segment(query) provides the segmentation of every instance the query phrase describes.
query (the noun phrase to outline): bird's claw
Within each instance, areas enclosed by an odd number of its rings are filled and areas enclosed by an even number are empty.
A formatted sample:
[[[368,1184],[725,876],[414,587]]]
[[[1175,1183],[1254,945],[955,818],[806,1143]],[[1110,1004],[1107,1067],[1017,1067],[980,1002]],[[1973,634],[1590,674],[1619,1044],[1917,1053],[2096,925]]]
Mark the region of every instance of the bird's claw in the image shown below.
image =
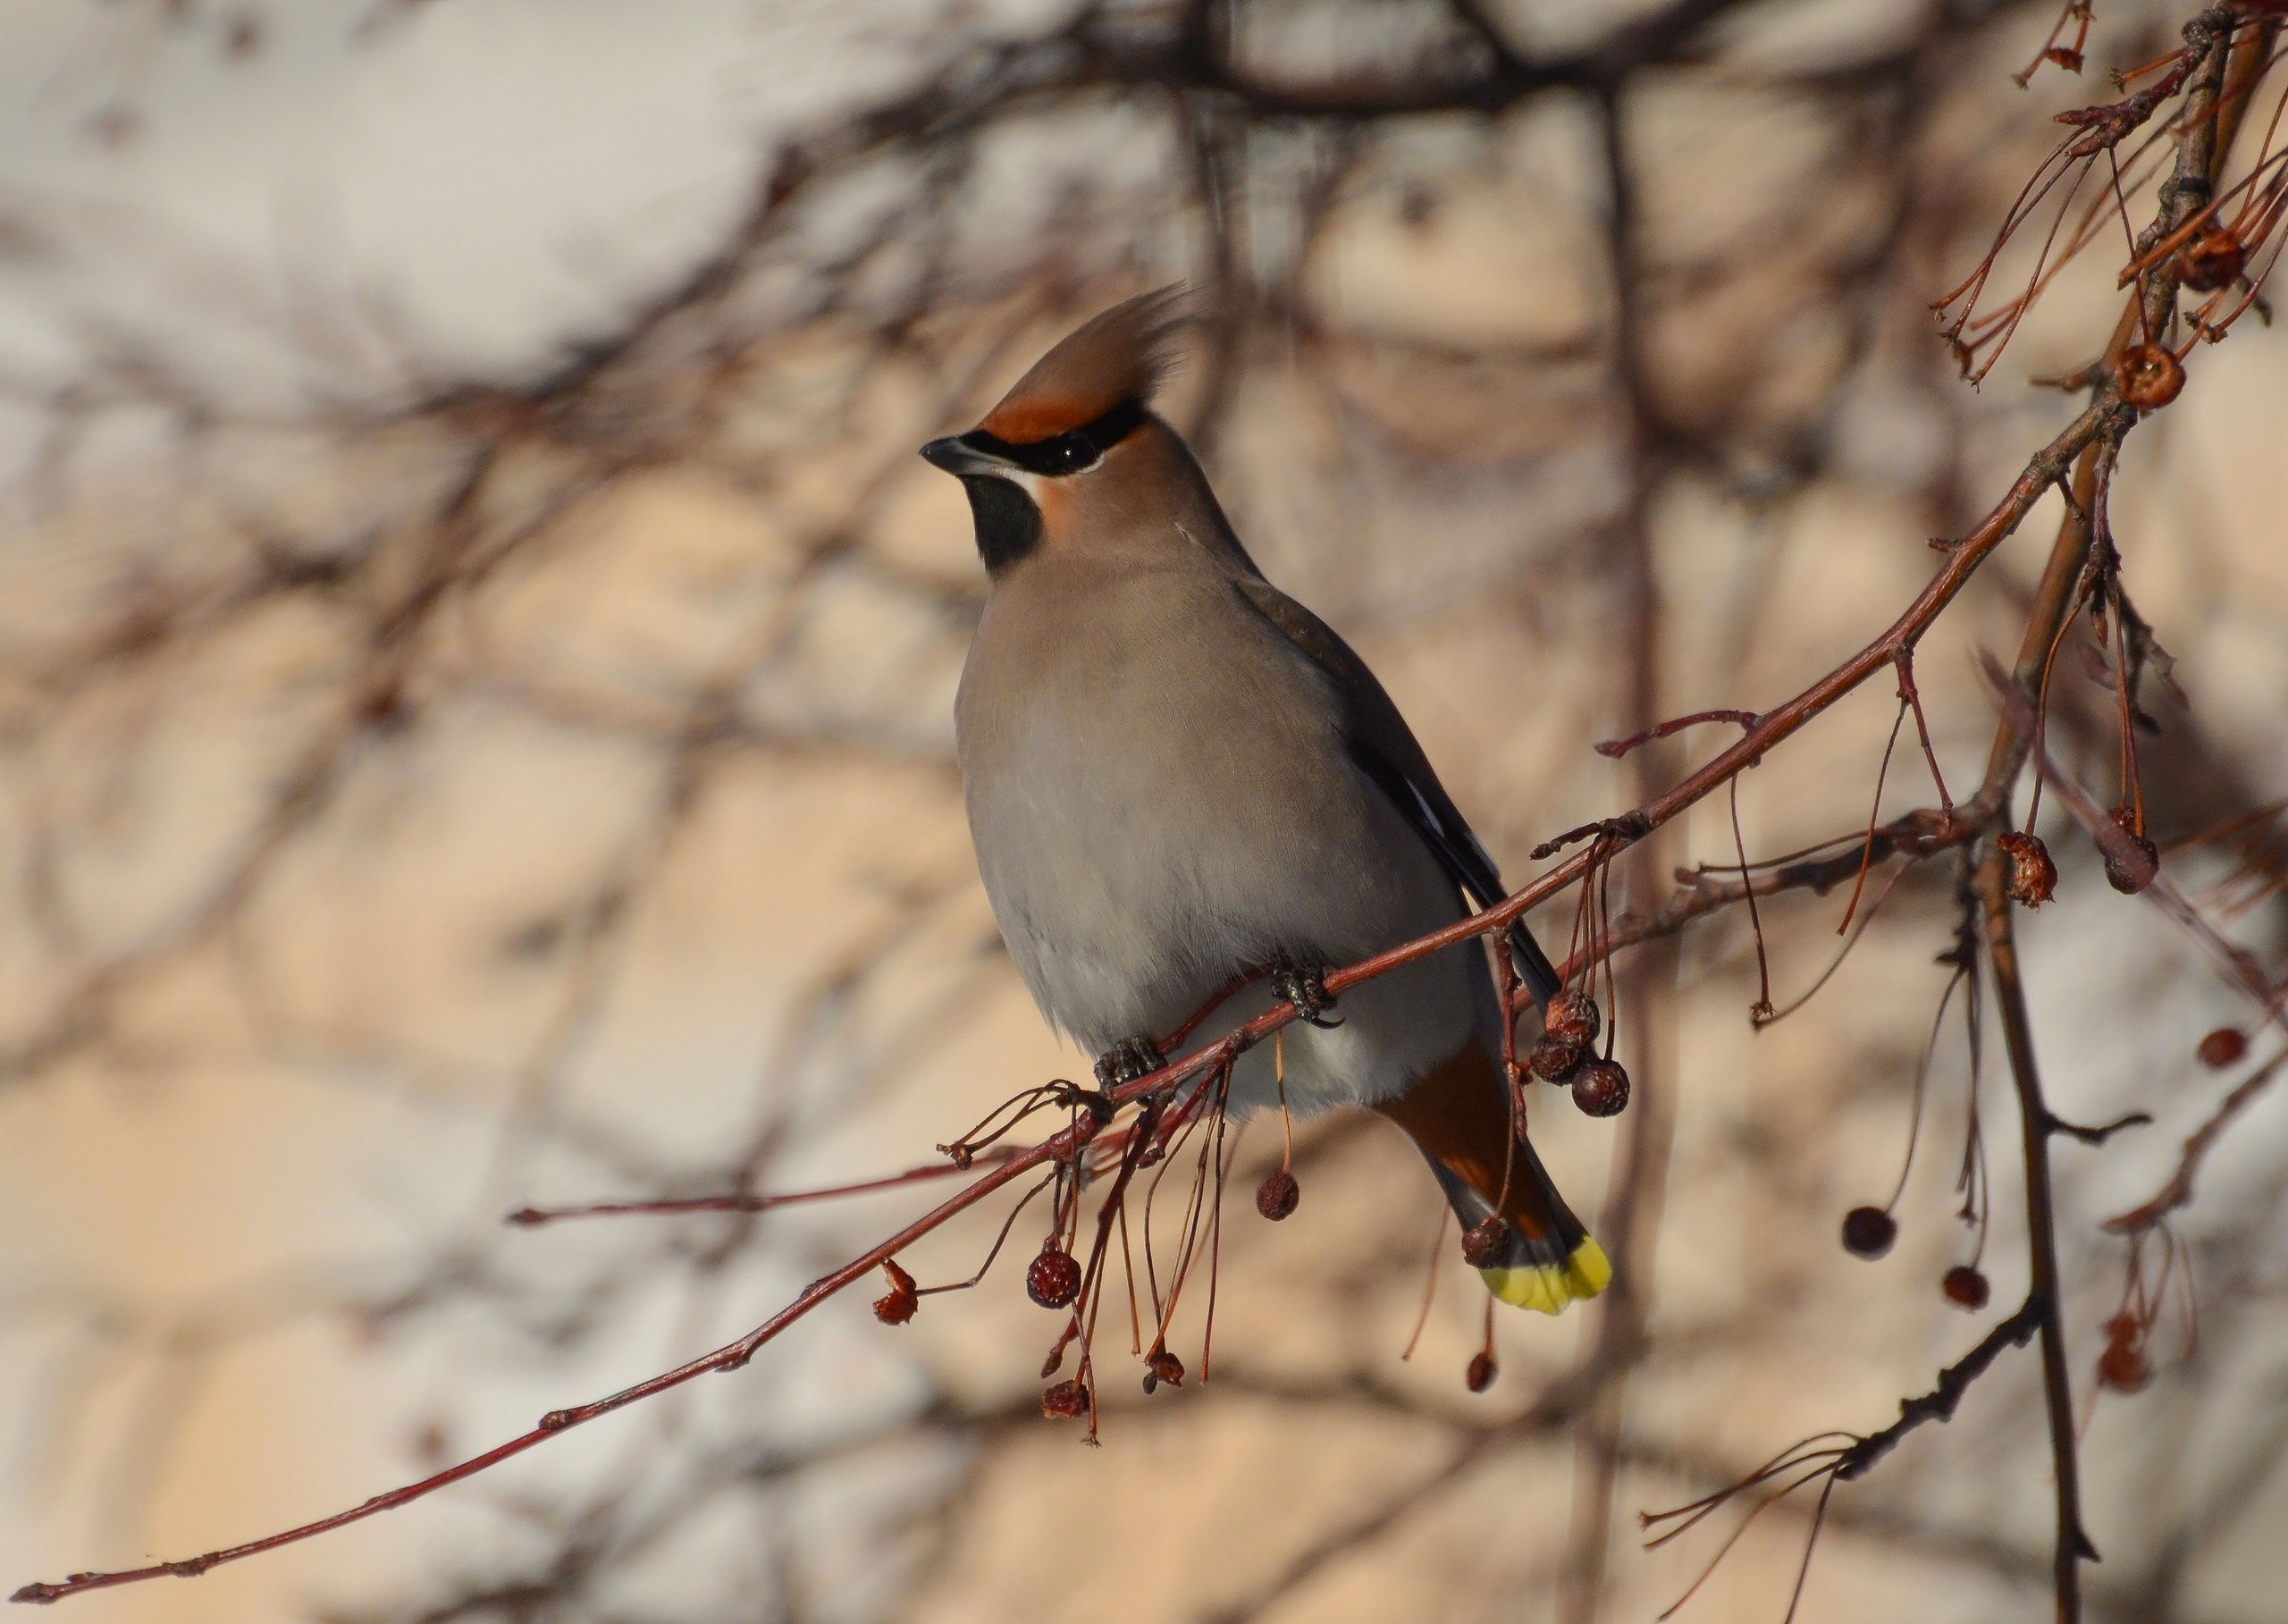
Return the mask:
[[[1268,978],[1280,997],[1293,1006],[1300,1019],[1319,1029],[1332,1029],[1342,1025],[1342,1017],[1328,1015],[1337,1002],[1325,986],[1325,966],[1316,963],[1300,964],[1281,960],[1268,968]]]
[[[1120,1040],[1095,1060],[1095,1073],[1101,1089],[1108,1090],[1151,1073],[1166,1065],[1165,1057],[1149,1038],[1130,1038]]]

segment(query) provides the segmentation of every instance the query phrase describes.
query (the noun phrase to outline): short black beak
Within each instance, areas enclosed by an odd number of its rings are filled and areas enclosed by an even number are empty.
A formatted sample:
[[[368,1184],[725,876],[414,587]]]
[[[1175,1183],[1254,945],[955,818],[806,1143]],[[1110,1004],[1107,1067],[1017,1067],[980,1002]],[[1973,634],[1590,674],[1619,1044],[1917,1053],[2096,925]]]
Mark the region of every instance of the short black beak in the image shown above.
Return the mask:
[[[1007,465],[970,445],[959,435],[933,440],[921,448],[921,456],[934,466],[958,477],[1005,472]]]

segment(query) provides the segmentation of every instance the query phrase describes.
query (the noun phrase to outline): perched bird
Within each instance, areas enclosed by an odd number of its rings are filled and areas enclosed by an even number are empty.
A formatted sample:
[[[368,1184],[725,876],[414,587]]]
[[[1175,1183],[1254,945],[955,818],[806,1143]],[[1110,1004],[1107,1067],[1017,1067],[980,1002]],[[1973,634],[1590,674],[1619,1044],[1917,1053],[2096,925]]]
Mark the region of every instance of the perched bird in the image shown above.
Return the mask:
[[[1055,346],[970,433],[930,442],[921,455],[963,482],[990,585],[957,694],[957,742],[969,819],[984,886],[1015,965],[1046,1015],[1097,1055],[1102,1080],[1133,1077],[1163,1063],[1154,1045],[1241,975],[1266,972],[1192,1038],[1203,1044],[1286,997],[1304,1017],[1271,1043],[1242,1056],[1231,1083],[1232,1107],[1367,1106],[1409,1133],[1468,1232],[1497,1212],[1507,1225],[1478,1230],[1474,1258],[1496,1297],[1552,1313],[1606,1286],[1611,1267],[1510,1123],[1496,989],[1485,948],[1468,940],[1328,998],[1323,972],[1443,926],[1505,894],[1501,879],[1386,693],[1358,655],[1314,614],[1266,581],[1244,550],[1185,442],[1150,407],[1182,319],[1181,290],[1164,289],[1107,309]],[[1538,1004],[1559,990],[1548,961],[1520,926],[1509,946]]]

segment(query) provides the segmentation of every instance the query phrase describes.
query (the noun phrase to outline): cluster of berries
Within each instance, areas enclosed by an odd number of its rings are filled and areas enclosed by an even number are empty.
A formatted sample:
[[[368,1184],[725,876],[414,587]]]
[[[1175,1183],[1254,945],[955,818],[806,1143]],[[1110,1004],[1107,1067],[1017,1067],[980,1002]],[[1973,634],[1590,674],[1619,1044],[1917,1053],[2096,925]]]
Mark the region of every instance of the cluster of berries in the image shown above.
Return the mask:
[[[1591,1117],[1611,1117],[1626,1108],[1631,1088],[1626,1069],[1611,1056],[1597,1057],[1592,1050],[1602,1028],[1602,1015],[1595,1000],[1584,991],[1568,989],[1551,999],[1544,1016],[1543,1035],[1534,1047],[1528,1064],[1534,1075],[1552,1083],[1569,1086],[1577,1107]]]

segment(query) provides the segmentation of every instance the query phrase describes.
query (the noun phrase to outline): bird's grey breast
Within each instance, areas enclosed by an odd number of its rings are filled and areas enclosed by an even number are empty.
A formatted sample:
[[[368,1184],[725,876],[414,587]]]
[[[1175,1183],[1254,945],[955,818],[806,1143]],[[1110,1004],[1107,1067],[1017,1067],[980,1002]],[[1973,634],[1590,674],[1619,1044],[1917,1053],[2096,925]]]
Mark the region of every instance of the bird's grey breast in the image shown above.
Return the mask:
[[[1369,870],[1378,837],[1371,789],[1343,753],[1338,701],[1326,677],[1244,602],[1227,576],[1204,568],[1089,568],[1044,555],[993,593],[964,670],[956,718],[961,764],[980,871],[1009,947],[1031,990],[1052,1018],[1090,1047],[1166,1028],[1241,970],[1283,950],[1339,960],[1375,931]]]

